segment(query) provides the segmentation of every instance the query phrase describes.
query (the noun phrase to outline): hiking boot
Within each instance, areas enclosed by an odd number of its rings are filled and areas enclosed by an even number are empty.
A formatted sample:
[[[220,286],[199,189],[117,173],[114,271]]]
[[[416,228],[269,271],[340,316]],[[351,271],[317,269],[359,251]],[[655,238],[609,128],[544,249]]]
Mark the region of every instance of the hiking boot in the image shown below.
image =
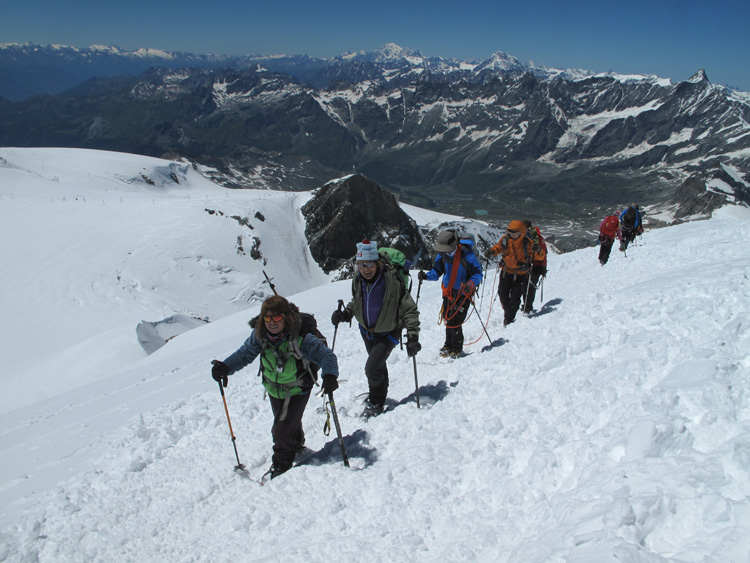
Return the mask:
[[[298,454],[303,451],[305,450],[305,440],[304,436],[296,443],[295,453]]]
[[[368,419],[372,417],[377,416],[384,412],[384,403],[375,403],[371,401],[368,397],[364,402],[364,409],[361,415],[363,418]]]
[[[264,476],[266,475],[270,475],[270,479],[273,479],[282,474],[288,471],[292,467],[293,463],[291,462],[274,462]]]
[[[439,355],[442,357],[446,357],[450,356],[451,352],[449,348],[445,346],[440,350]]]
[[[463,355],[461,351],[455,352],[457,351],[454,351],[450,352],[450,357],[453,359],[457,359],[461,357]]]
[[[506,327],[512,323],[513,323],[515,319],[510,319],[512,320],[505,319],[503,325],[505,327]]]

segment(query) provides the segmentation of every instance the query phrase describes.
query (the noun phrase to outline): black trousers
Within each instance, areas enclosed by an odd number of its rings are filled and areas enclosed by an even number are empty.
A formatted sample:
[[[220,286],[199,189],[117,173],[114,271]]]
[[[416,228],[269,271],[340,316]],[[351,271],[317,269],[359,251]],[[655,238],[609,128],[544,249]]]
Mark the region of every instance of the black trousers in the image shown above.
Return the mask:
[[[283,411],[284,399],[279,399],[269,396],[274,418],[271,431],[274,443],[272,461],[274,465],[289,465],[293,462],[298,444],[304,442],[304,433],[302,425],[302,416],[310,396],[309,392],[290,396],[287,413],[284,421],[280,420]]]
[[[464,341],[464,335],[462,330],[462,326],[468,316],[470,303],[462,294],[457,299],[455,303],[451,306],[452,299],[447,297],[443,297],[443,318],[445,325],[445,341],[444,348],[451,352],[458,353],[462,352]]]
[[[503,271],[501,275],[498,292],[500,301],[504,311],[504,322],[506,325],[514,321],[517,313],[520,306],[522,297],[526,291],[529,278],[527,274],[509,274]]]
[[[524,303],[523,308],[524,312],[528,313],[532,311],[538,284],[541,276],[546,275],[546,267],[541,265],[532,265],[530,276],[530,283],[528,286],[528,290],[524,290]]]
[[[387,394],[389,383],[389,378],[387,366],[387,360],[390,354],[395,347],[396,343],[384,335],[375,335],[370,339],[367,334],[361,333],[368,354],[368,358],[365,365],[365,373],[368,381],[369,391],[369,400],[374,404],[384,404]]]
[[[628,245],[635,240],[636,234],[635,229],[627,229],[623,228],[621,231],[622,240],[621,238],[620,250],[625,251]]]
[[[614,241],[614,238],[602,237],[600,239],[600,246],[599,259],[600,263],[604,264],[608,261]]]

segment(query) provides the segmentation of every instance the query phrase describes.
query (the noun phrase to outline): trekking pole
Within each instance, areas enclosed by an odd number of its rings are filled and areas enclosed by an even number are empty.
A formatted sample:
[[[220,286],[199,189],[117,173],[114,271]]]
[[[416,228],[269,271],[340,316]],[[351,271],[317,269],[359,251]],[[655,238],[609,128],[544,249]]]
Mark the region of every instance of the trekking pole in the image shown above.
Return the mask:
[[[420,296],[421,288],[423,281],[422,279],[419,279],[418,289],[417,296],[415,304],[418,305],[419,298]]]
[[[481,310],[483,301],[484,289],[485,284],[482,284],[482,290],[480,298],[480,305],[479,309]],[[484,272],[485,276],[483,276],[483,281],[486,274],[486,272],[489,265],[489,258],[485,258],[485,264],[483,272]]]
[[[333,339],[331,349],[331,351],[333,351],[335,347],[336,338],[338,327],[338,323],[335,327]],[[343,300],[339,299],[338,302],[338,311],[342,311],[344,306]]]
[[[543,297],[543,282],[546,276],[542,276],[540,279],[539,283],[540,295],[540,302],[542,303],[544,302]]]
[[[485,326],[481,319],[479,312],[476,307],[473,300],[469,300],[477,314],[477,317],[482,327],[485,334],[489,340],[490,342],[490,346],[492,346],[493,342],[489,335]]]
[[[330,404],[339,443],[343,460],[344,465],[348,467],[350,466],[344,443],[337,412],[332,392],[328,392],[327,395],[328,400],[328,404]]]
[[[417,369],[416,356],[412,356],[414,372],[415,386],[416,401],[418,409],[420,408],[420,402],[419,389],[417,373]]]
[[[531,269],[529,269],[529,273],[527,275],[528,277],[527,282],[527,286],[526,291],[524,295],[523,309],[525,312],[526,308],[526,305],[528,301],[528,293],[531,285]]]
[[[238,464],[234,469],[236,471],[245,471],[246,469],[245,465],[240,462],[236,445],[236,438],[233,432],[229,415],[224,391],[222,385],[221,380],[216,383],[218,383],[224,406],[234,450]]]

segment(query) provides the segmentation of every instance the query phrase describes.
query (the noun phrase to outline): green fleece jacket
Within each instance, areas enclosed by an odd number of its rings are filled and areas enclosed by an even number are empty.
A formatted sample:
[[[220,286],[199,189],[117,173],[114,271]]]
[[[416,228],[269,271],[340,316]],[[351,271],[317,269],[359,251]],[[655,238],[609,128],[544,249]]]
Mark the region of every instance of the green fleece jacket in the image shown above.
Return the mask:
[[[405,286],[399,274],[391,264],[383,264],[383,274],[386,284],[383,305],[375,325],[372,329],[374,333],[387,333],[398,332],[405,328],[408,336],[418,336],[420,323],[417,306]],[[352,280],[352,292],[353,298],[345,309],[363,326],[367,326],[364,320],[363,305],[364,301],[362,285],[363,278],[358,271]]]

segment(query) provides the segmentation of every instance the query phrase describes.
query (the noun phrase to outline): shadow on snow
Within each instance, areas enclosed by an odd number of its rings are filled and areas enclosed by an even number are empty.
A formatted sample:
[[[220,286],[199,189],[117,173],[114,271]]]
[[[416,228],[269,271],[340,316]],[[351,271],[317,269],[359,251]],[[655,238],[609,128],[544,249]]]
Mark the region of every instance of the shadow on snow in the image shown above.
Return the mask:
[[[458,382],[448,383],[442,380],[435,384],[430,384],[419,387],[420,406],[431,406],[437,402],[443,400],[447,395],[450,390],[449,387],[455,387]],[[410,403],[416,403],[416,391],[397,402],[391,399],[386,399],[386,406],[388,410],[392,410],[398,406]]]
[[[482,347],[480,353],[492,350],[492,349],[497,348],[503,345],[507,342],[509,342],[507,340],[501,337],[493,341],[491,345],[487,345]]]
[[[371,466],[377,459],[377,450],[369,445],[369,435],[364,429],[359,429],[350,435],[342,436],[348,459],[363,459],[362,469]],[[338,437],[334,436],[332,440],[330,440],[319,450],[313,453],[307,458],[295,465],[325,465],[343,463]]]
[[[531,313],[528,317],[532,318],[548,314],[557,310],[556,306],[562,303],[562,298],[557,298],[549,301],[543,305],[539,311]]]

